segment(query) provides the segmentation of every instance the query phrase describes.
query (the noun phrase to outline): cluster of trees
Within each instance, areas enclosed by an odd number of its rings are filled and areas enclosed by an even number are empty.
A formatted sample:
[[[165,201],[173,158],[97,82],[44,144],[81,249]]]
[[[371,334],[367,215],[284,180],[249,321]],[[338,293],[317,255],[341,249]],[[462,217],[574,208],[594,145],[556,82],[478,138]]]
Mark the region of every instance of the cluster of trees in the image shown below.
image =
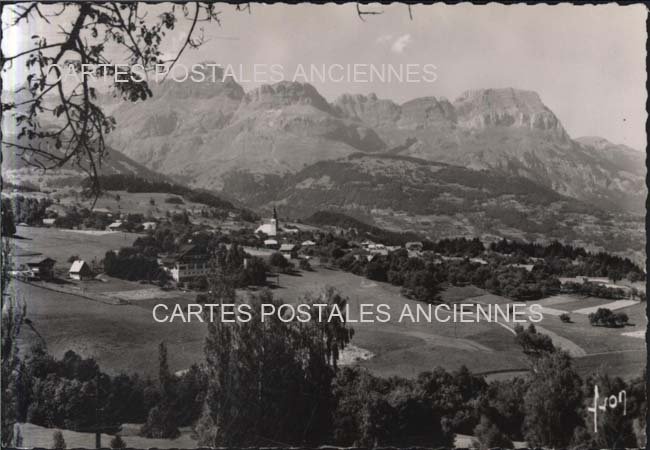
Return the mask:
[[[161,342],[159,346],[159,371],[158,382],[153,384],[150,395],[146,420],[141,428],[140,433],[143,437],[154,438],[174,439],[180,435],[179,427],[193,425],[199,417],[206,393],[206,372],[197,365],[193,365],[182,376],[177,376],[171,373],[168,364],[168,351],[165,343]]]
[[[1,234],[6,237],[15,235],[16,229],[13,212],[8,198],[2,199],[1,212]]]
[[[10,199],[6,197],[2,199],[2,208],[3,230],[11,231],[12,225],[20,223],[25,223],[29,225],[40,225],[46,216],[46,209],[53,203],[51,199],[44,197],[40,198],[28,197],[22,195],[18,195]],[[13,232],[5,235],[11,235],[15,233],[15,226]],[[5,219],[7,223],[5,226]]]
[[[557,277],[547,271],[543,265],[534,267],[532,271],[498,261],[490,261],[487,265],[465,259],[441,261],[429,254],[418,257],[409,257],[405,250],[398,250],[385,256],[376,256],[369,262],[364,258],[357,258],[351,252],[336,260],[337,265],[341,268],[377,281],[385,281],[403,287],[403,294],[411,298],[428,302],[435,302],[442,283],[457,285],[473,284],[496,294],[520,300],[532,300],[542,298],[560,290],[560,283]]]
[[[221,272],[235,288],[239,288],[252,285],[257,286],[264,286],[266,283],[266,276],[269,268],[263,259],[255,256],[249,257],[241,246],[236,243],[232,243],[229,247],[224,244],[219,244],[213,253],[213,261],[215,265],[215,269]]]
[[[583,249],[554,242],[546,246],[539,244],[502,240],[490,245],[491,254],[485,254],[483,262],[470,259],[485,253],[485,247],[479,239],[444,239],[437,242],[423,241],[423,256],[409,258],[406,251],[398,250],[382,256],[374,255],[369,262],[364,253],[355,251],[344,237],[326,236],[321,238],[312,252],[321,255],[321,261],[331,261],[344,270],[379,281],[384,281],[404,287],[403,293],[409,297],[428,302],[436,301],[436,294],[441,283],[456,285],[473,284],[496,294],[519,300],[534,300],[558,293],[561,287],[558,276],[574,276],[578,274],[596,276],[605,272],[616,278],[618,273],[625,272],[627,277],[634,280],[644,275],[640,268],[627,259],[604,253],[592,254]],[[625,291],[594,284],[567,283],[566,288],[585,295],[616,299],[626,297]],[[530,258],[536,258],[529,268],[520,263],[530,263]]]
[[[135,193],[165,193],[179,196],[189,202],[199,203],[212,208],[229,211],[238,212],[242,220],[249,221],[254,221],[260,218],[254,213],[246,209],[239,210],[230,202],[222,199],[209,191],[194,189],[181,185],[162,180],[149,179],[133,175],[125,174],[113,174],[99,176],[99,182],[103,190],[121,191],[119,190]],[[92,180],[85,180],[83,185],[89,189],[92,185]],[[183,200],[178,197],[169,197],[177,199],[167,203],[175,203],[180,200],[179,204],[183,204]]]
[[[626,278],[632,281],[638,281],[646,279],[643,269],[629,259],[603,252],[592,253],[581,247],[575,247],[571,245],[565,245],[555,240],[547,245],[503,239],[490,245],[490,250],[498,253],[516,255],[531,258],[542,258],[557,276],[578,276],[607,277],[615,281]]]
[[[379,378],[356,366],[345,368],[338,374],[334,388],[337,404],[334,417],[334,438],[337,445],[369,447],[378,446],[453,446],[454,433],[471,433],[477,419],[475,403],[487,385],[482,377],[473,376],[465,367],[451,373],[439,368],[430,372],[423,372],[415,380],[398,377]]]
[[[85,359],[70,350],[59,360],[54,358],[40,345],[31,349],[20,363],[16,385],[16,416],[18,422],[28,422],[47,427],[54,427],[75,430],[89,430],[96,426],[99,419],[107,429],[126,422],[136,423],[144,420],[149,403],[149,392],[153,386],[150,381],[142,379],[137,376],[120,375],[113,377],[101,372],[96,362],[92,358]],[[96,414],[101,410],[101,418]]]
[[[532,323],[526,328],[519,324],[515,326],[515,342],[522,347],[523,352],[527,355],[532,356],[539,356],[547,353],[551,353],[556,350],[550,337],[542,333],[538,333],[534,325]]]
[[[344,270],[363,275],[372,280],[387,282],[402,287],[402,293],[406,296],[422,301],[432,303],[438,301],[438,294],[440,290],[440,285],[445,279],[445,275],[439,266],[420,258],[410,258],[407,251],[402,249],[391,253],[385,256],[376,256],[369,262],[364,256],[356,257],[354,253],[349,253],[336,260],[337,265]]]
[[[582,283],[572,282],[563,283],[562,288],[568,292],[575,293],[582,295],[615,300],[625,298],[628,296],[625,290],[620,288],[615,288],[606,286],[600,283],[587,282]]]
[[[122,247],[118,252],[112,251],[106,252],[103,262],[104,271],[108,275],[114,277],[133,281],[140,280],[156,281],[166,280],[166,274],[159,266],[156,257],[142,253],[136,247]]]
[[[104,432],[117,432],[123,423],[144,423],[140,434],[146,437],[174,437],[178,435],[178,427],[193,425],[199,416],[205,395],[206,382],[204,370],[195,365],[179,376],[170,373],[167,363],[167,350],[165,344],[161,342],[159,380],[141,378],[136,374],[111,376],[101,371],[94,359],[82,357],[70,350],[60,359],[55,359],[41,346],[33,347],[21,362],[17,386],[16,416],[19,422],[27,422],[42,426],[90,432],[99,427]]]
[[[477,448],[509,447],[513,441],[526,440],[531,447],[570,447],[609,448],[636,447],[643,441],[646,380],[642,377],[629,382],[599,374],[584,381],[576,372],[569,355],[552,347],[534,328],[518,329],[516,340],[529,352],[530,374],[510,380],[488,382],[463,367],[452,372],[439,368],[410,379],[400,377],[380,378],[358,366],[339,367],[341,352],[348,344],[354,332],[342,321],[284,322],[274,315],[262,322],[258,316],[247,322],[211,322],[208,326],[204,365],[194,366],[178,377],[170,372],[165,344],[159,346],[159,374],[157,380],[121,375],[113,377],[101,372],[94,361],[69,352],[58,361],[41,349],[35,347],[20,364],[17,384],[17,419],[44,426],[89,431],[100,421],[103,428],[113,426],[116,432],[121,423],[142,423],[141,436],[170,439],[179,435],[179,427],[193,426],[201,446],[296,446],[328,444],[342,446],[452,446],[455,433],[475,435]],[[260,303],[282,304],[267,291],[244,299],[236,298],[229,274],[219,269],[210,283],[210,303],[249,302],[258,315]],[[597,384],[603,397],[626,390],[628,410],[625,418],[618,409],[599,416],[596,434],[586,408],[593,405],[593,387]],[[301,301],[323,303],[344,309],[347,300],[330,287]]]
[[[184,204],[184,202],[182,198],[181,197],[171,196],[173,197],[169,197],[165,198],[165,203],[172,204]]]
[[[387,230],[367,224],[359,220],[344,214],[330,211],[319,211],[304,220],[306,223],[321,227],[335,227],[342,230],[347,237],[351,239],[368,239],[390,245],[402,245],[410,241],[419,241],[423,238],[416,233],[410,232],[395,232]]]
[[[61,228],[65,228],[70,229],[81,226],[88,228],[103,230],[113,221],[106,213],[100,213],[93,211],[91,211],[87,208],[78,208],[73,206],[67,210],[65,216],[59,216],[55,218],[54,226]]]
[[[253,317],[251,321],[229,323],[217,321],[209,323],[205,347],[207,378],[207,396],[201,417],[196,426],[200,446],[214,447],[282,445],[318,445],[331,439],[333,414],[336,404],[332,389],[341,350],[349,343],[352,334],[344,321],[283,322],[277,315],[262,321],[260,317],[260,303],[281,304],[268,291],[258,295],[252,295],[243,301],[253,304]],[[211,303],[236,303],[235,293],[226,273],[218,270],[211,282],[209,293]],[[344,308],[346,300],[331,288],[316,297],[306,297],[303,302],[316,302]]]
[[[629,318],[627,314],[623,312],[616,313],[607,308],[598,308],[598,310],[594,313],[589,314],[588,318],[592,326],[617,327],[623,327],[629,323]]]
[[[482,254],[485,250],[484,244],[477,238],[469,239],[462,237],[463,238],[443,239],[436,242],[428,240],[423,241],[423,250],[428,251],[432,251],[439,254],[447,256],[468,257],[476,257]]]

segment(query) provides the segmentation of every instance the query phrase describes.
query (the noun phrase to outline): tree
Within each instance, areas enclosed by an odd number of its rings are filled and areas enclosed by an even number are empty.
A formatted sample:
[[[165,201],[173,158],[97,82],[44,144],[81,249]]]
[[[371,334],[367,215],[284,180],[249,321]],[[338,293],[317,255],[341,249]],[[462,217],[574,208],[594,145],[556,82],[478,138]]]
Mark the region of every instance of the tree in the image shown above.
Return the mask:
[[[61,431],[60,430],[56,430],[53,434],[53,440],[52,449],[57,450],[62,450],[66,449],[66,443],[63,436]]]
[[[146,79],[134,73],[134,66],[140,67],[143,72],[153,72],[162,65],[170,70],[187,47],[196,48],[202,44],[203,38],[195,32],[197,22],[218,22],[218,13],[212,4],[199,2],[182,6],[172,6],[158,14],[152,14],[145,20],[149,6],[140,4],[108,4],[88,3],[53,5],[34,3],[16,5],[9,10],[9,27],[21,27],[34,22],[39,29],[54,31],[57,26],[63,37],[51,42],[47,33],[31,35],[31,44],[11,55],[0,54],[3,72],[18,64],[23,64],[26,69],[26,84],[17,94],[18,101],[2,102],[2,110],[10,113],[18,131],[17,140],[2,141],[3,145],[14,147],[28,163],[42,169],[61,167],[70,161],[90,176],[93,193],[99,194],[98,169],[106,153],[105,135],[115,128],[115,120],[105,114],[97,102],[95,78],[112,79],[114,88],[124,100],[144,100],[152,95]],[[170,59],[164,59],[163,48],[168,32],[177,26],[179,18],[187,20],[189,26],[184,43],[176,55]],[[116,76],[116,63],[123,64],[127,74],[123,77]],[[55,119],[47,123],[41,121],[41,115],[46,112]],[[58,16],[71,17],[69,21],[54,21]],[[96,68],[92,74],[88,73],[88,64]],[[69,71],[75,73],[76,77],[65,76]]]
[[[607,308],[600,308],[594,313],[590,313],[588,317],[590,322],[592,326],[617,327],[621,327],[625,325],[629,322],[629,318],[626,313],[615,313]]]
[[[256,257],[248,258],[244,272],[246,280],[245,280],[247,285],[264,286],[266,283],[266,276],[268,268],[263,259]]]
[[[615,268],[610,268],[607,273],[607,277],[615,284],[623,278],[623,276],[619,270]]]
[[[334,403],[331,387],[340,350],[344,344],[345,322],[334,325],[328,322],[313,321],[305,322],[284,322],[276,315],[261,320],[261,304],[271,304],[278,308],[283,302],[274,298],[269,291],[243,299],[236,298],[232,277],[225,270],[226,264],[221,261],[226,256],[217,252],[214,273],[209,279],[208,303],[250,304],[251,320],[236,322],[209,321],[205,346],[207,377],[208,382],[205,406],[196,427],[200,445],[215,446],[257,446],[274,442],[299,443],[320,443],[331,432],[331,420]],[[318,301],[342,304],[344,300],[331,291],[318,297]]]
[[[1,206],[2,209],[1,214],[1,218],[2,222],[1,229],[2,230],[1,235],[4,237],[12,236],[16,233],[16,229],[13,212],[11,207],[11,203],[9,199],[3,199]]]
[[[173,390],[173,376],[169,370],[167,352],[167,348],[164,342],[159,343],[159,390],[158,403],[150,410],[145,423],[141,428],[140,435],[151,438],[175,438],[180,435],[175,412],[175,400]]]
[[[515,342],[521,346],[525,354],[532,356],[539,356],[545,354],[554,352],[555,348],[551,338],[547,335],[537,332],[536,327],[531,323],[526,330],[522,325],[515,326]]]
[[[571,358],[568,354],[562,351],[544,354],[532,362],[532,375],[528,389],[524,397],[525,420],[524,425],[524,436],[530,446],[541,447],[564,447],[570,443],[575,429],[583,424],[584,415],[582,409],[583,396],[582,391],[582,381],[573,368]]]
[[[280,252],[274,252],[269,258],[269,263],[271,266],[283,269],[287,267],[289,262]]]
[[[604,414],[599,410],[597,425],[597,432],[593,434],[591,440],[595,448],[607,448],[618,449],[638,447],[632,424],[634,417],[630,413],[635,413],[633,405],[627,415],[623,415],[623,408],[609,409]],[[621,391],[626,391],[626,396],[631,392],[627,383],[618,377],[610,377],[605,374],[600,373],[586,380],[584,391],[586,399],[586,406],[593,407],[594,397],[594,386],[598,386],[599,392],[598,404],[602,404],[605,398],[613,395],[618,397]],[[593,414],[588,414],[587,430],[594,430]],[[645,415],[645,412],[637,415]]]
[[[299,266],[300,270],[307,271],[313,271],[311,265],[307,259],[300,259],[299,264]]]
[[[517,377],[507,381],[494,381],[488,384],[487,389],[481,393],[478,402],[478,412],[492,423],[511,440],[523,440],[522,427],[525,415],[524,406],[524,396],[528,389],[528,383],[526,379]]]
[[[483,450],[497,447],[504,448],[512,448],[514,443],[492,422],[485,416],[481,416],[480,424],[475,428],[474,433],[477,439],[477,447]]]
[[[2,447],[7,447],[16,444],[14,440],[14,427],[17,417],[17,397],[15,387],[16,376],[20,361],[18,355],[18,338],[25,314],[25,306],[20,304],[16,296],[9,292],[9,267],[11,267],[10,248],[9,243],[3,233],[0,251],[0,301],[1,321],[0,332],[1,336],[0,343],[1,365],[0,375],[1,391],[0,413],[1,427],[0,431]]]
[[[111,439],[110,444],[110,448],[113,449],[123,449],[127,447],[127,446],[126,442],[122,439],[120,435],[116,435]]]

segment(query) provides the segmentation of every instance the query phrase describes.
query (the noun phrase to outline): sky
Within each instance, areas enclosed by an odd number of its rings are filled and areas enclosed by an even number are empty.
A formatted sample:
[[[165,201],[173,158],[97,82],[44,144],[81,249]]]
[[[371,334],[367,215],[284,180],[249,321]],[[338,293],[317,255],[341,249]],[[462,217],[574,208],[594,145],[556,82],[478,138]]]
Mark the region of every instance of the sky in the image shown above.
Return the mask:
[[[452,101],[467,89],[510,87],[536,91],[544,102],[559,118],[572,137],[595,135],[639,149],[646,147],[645,34],[646,9],[642,5],[620,6],[614,4],[593,6],[549,5],[413,5],[411,18],[405,5],[361,6],[364,10],[384,11],[360,21],[354,4],[342,5],[261,5],[253,4],[250,13],[237,11],[233,5],[219,5],[221,25],[213,24],[203,25],[206,43],[198,49],[187,50],[179,62],[186,65],[206,61],[250,67],[254,64],[280,64],[290,74],[297,64],[393,64],[433,64],[436,68],[436,81],[432,83],[388,83],[320,82],[316,80],[312,83],[325,98],[331,101],[343,93],[376,93],[379,98],[389,98],[399,103],[421,96],[446,97]],[[6,53],[19,48],[27,30],[9,30],[2,45]],[[170,52],[181,46],[187,25],[180,22],[169,41]],[[256,87],[256,83],[242,82],[246,90]]]

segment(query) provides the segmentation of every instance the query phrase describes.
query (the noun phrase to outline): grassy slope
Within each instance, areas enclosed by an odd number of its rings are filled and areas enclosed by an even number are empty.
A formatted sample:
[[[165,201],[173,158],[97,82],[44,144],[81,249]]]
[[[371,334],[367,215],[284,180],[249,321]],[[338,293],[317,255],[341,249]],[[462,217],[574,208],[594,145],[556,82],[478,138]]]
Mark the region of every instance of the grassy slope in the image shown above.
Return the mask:
[[[274,294],[288,302],[297,302],[304,292],[313,291],[327,285],[335,286],[350,298],[351,318],[356,320],[359,303],[385,303],[391,306],[392,320],[388,323],[351,323],[356,332],[352,343],[371,352],[376,356],[361,363],[378,374],[412,376],[421,371],[440,366],[452,369],[464,364],[477,373],[506,369],[515,370],[526,367],[524,357],[507,330],[495,324],[439,323],[398,323],[397,318],[405,304],[415,307],[418,303],[402,298],[397,287],[372,281],[348,273],[326,269],[315,264],[316,272],[302,272],[299,276],[280,275],[280,287],[274,289]],[[157,369],[157,346],[161,340],[168,342],[171,370],[180,370],[203,360],[204,324],[179,322],[162,324],[154,322],[150,309],[159,301],[171,304],[192,302],[193,294],[180,294],[175,298],[139,300],[130,305],[109,305],[16,282],[13,287],[16,294],[26,302],[28,316],[45,339],[51,352],[59,357],[70,348],[85,356],[95,356],[104,369],[112,372],[137,371],[154,375]],[[555,316],[546,316],[541,326],[583,347],[588,354],[599,354],[578,359],[575,364],[585,373],[604,364],[608,372],[626,376],[638,376],[641,372],[644,348],[644,340],[620,335],[624,332],[636,331],[646,327],[642,304],[623,309],[635,325],[621,329],[593,328],[585,315],[572,314],[573,324],[564,324]],[[16,241],[16,252],[33,247],[58,260],[60,270],[67,270],[67,257],[74,252],[88,259],[103,256],[106,250],[129,244],[136,235],[115,233],[97,236],[53,229],[21,228],[19,233],[28,236],[33,240]],[[450,288],[442,296],[447,301],[460,301],[478,296],[490,303],[503,303],[507,300],[472,287]],[[83,289],[109,294],[121,291],[150,289],[151,286],[111,279],[108,283],[86,282]],[[551,307],[572,311],[595,304],[601,300],[568,298],[551,300]],[[38,338],[26,328],[21,338],[24,347]]]

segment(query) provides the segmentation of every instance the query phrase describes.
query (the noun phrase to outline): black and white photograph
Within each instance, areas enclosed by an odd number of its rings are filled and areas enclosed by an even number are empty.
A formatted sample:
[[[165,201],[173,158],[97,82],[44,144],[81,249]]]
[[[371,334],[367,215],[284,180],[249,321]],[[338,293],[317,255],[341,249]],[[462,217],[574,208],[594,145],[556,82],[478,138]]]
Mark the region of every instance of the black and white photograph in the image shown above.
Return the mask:
[[[647,388],[646,299],[647,6],[643,4],[460,4],[129,2],[17,2],[0,3],[1,122],[1,444],[3,448],[93,449],[294,448],[637,449],[646,447]]]

